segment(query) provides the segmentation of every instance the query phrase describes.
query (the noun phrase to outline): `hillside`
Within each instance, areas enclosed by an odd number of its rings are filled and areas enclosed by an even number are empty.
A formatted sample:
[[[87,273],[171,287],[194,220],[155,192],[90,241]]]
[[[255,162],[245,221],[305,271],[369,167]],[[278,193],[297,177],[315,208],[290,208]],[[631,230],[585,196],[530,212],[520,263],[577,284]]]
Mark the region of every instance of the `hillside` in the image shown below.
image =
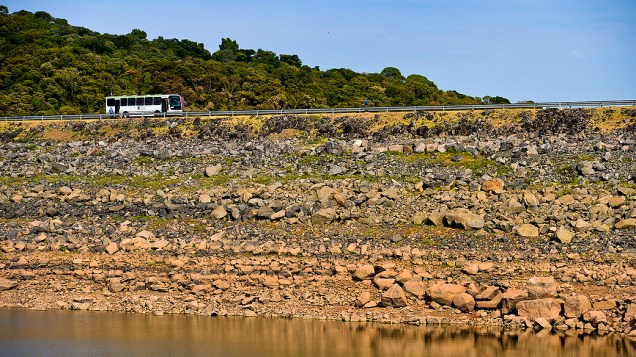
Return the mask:
[[[464,95],[452,90],[446,91],[440,89],[423,75],[410,75],[406,77],[395,67],[384,68],[380,73],[358,73],[345,68],[323,70],[305,65],[297,55],[279,54],[265,50],[241,49],[236,42],[228,38],[222,39],[217,51],[210,53],[202,44],[187,40],[158,38],[150,40],[143,30],[136,29],[125,35],[102,34],[85,28],[74,26],[45,12],[19,11],[11,14],[3,5],[0,12],[0,100],[12,104],[0,107],[0,116],[95,113],[104,111],[103,104],[106,95],[165,93],[179,93],[184,97],[189,110],[229,110],[332,107],[360,107],[367,97],[372,106],[479,104],[481,99]],[[489,101],[508,101],[500,97],[487,97]]]

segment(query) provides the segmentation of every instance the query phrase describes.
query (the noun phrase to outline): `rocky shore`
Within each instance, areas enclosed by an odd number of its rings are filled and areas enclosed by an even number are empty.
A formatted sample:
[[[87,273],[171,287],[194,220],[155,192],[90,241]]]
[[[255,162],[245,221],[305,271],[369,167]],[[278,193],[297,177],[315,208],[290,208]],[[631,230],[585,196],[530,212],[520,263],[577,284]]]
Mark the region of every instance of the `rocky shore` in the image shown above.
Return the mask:
[[[636,335],[636,108],[599,108],[526,111],[388,114],[384,115],[217,118],[146,119],[96,122],[6,123],[0,129],[0,306],[39,309],[64,309],[210,315],[272,316],[420,324],[448,323]]]

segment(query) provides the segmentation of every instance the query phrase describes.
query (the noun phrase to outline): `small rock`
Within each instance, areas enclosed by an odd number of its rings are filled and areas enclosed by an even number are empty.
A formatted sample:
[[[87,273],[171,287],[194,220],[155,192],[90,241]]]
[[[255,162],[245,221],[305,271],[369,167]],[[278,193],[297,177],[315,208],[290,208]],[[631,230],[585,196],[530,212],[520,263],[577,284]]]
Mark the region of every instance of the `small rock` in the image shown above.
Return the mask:
[[[11,280],[1,277],[0,278],[0,291],[9,290],[14,288],[19,284],[15,281]]]
[[[636,218],[627,218],[629,219],[624,219],[616,223],[615,226],[616,229],[624,229],[635,228],[636,226]]]
[[[333,208],[323,208],[312,214],[311,219],[312,224],[316,225],[321,224],[325,224],[330,222],[337,218],[337,213],[335,209]]]
[[[370,264],[366,264],[358,268],[354,273],[354,279],[361,280],[369,279],[375,275],[375,271],[374,266]]]
[[[113,242],[112,242],[108,244],[105,249],[108,254],[111,255],[115,253],[119,250],[117,243]]]
[[[555,236],[560,242],[565,244],[570,243],[575,236],[575,233],[571,231],[564,227],[559,227],[555,233]]]
[[[534,238],[539,236],[539,229],[535,226],[531,224],[522,224],[518,227],[517,232],[517,234],[522,237],[530,238]]]
[[[210,177],[218,175],[221,172],[222,168],[221,164],[216,164],[218,165],[206,167],[205,171],[205,175],[206,177]]]
[[[371,296],[370,292],[365,291],[360,294],[354,303],[355,306],[359,308],[365,306],[371,300]]]
[[[504,186],[505,184],[503,180],[499,178],[494,178],[496,179],[487,180],[482,183],[481,189],[484,191],[489,192],[500,193],[504,192]]]
[[[211,213],[212,217],[213,217],[217,219],[222,219],[228,215],[227,210],[222,206],[217,206]]]

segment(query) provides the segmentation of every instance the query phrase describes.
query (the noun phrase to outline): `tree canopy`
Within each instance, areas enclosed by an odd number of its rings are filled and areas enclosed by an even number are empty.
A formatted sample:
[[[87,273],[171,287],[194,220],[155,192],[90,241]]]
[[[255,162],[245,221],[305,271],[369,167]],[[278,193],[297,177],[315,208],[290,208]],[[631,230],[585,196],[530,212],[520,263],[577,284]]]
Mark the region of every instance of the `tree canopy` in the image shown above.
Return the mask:
[[[158,38],[149,40],[145,31],[136,28],[126,35],[102,34],[82,27],[74,26],[43,11],[33,13],[26,11],[10,13],[5,6],[0,6],[0,99],[4,105],[0,107],[0,116],[93,113],[104,112],[104,98],[109,95],[168,93],[179,93],[185,98],[189,110],[227,110],[344,107],[360,107],[367,97],[371,106],[472,104],[480,104],[482,99],[464,95],[457,92],[440,90],[435,84],[422,75],[403,76],[398,68],[386,67],[379,73],[360,73],[344,68],[322,71],[317,67],[308,67],[296,54],[279,54],[262,49],[242,49],[235,40],[223,37],[217,51],[210,53],[202,44],[188,40]]]

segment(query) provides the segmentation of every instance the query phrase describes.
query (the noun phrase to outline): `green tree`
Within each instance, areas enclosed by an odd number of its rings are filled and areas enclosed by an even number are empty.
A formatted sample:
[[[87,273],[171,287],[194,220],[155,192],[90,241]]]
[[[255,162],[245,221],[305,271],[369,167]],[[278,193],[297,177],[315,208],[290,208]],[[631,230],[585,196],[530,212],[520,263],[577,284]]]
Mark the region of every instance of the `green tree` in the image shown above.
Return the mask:
[[[389,79],[400,81],[404,81],[406,79],[405,78],[401,73],[399,69],[394,67],[387,67],[382,70],[380,74],[385,77]]]
[[[485,104],[510,104],[510,101],[506,98],[499,96],[493,96],[495,97],[488,96],[484,96],[482,99],[482,103]]]
[[[283,62],[291,66],[298,67],[299,69],[302,65],[302,62],[297,55],[293,55],[281,54],[279,57],[281,62]]]

